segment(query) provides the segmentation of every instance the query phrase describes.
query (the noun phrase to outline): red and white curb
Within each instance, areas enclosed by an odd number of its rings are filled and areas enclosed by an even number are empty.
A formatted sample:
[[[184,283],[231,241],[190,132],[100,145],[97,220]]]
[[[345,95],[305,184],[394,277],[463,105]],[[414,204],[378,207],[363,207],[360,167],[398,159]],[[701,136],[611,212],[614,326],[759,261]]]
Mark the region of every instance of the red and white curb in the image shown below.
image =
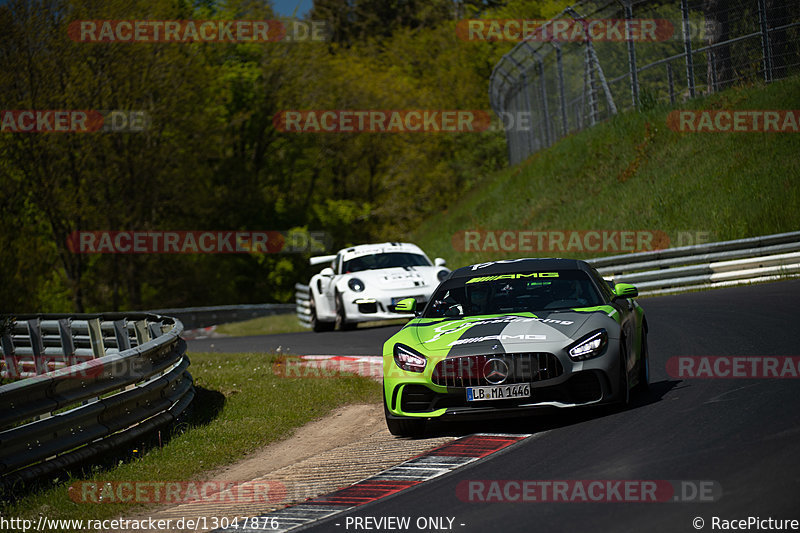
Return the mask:
[[[310,499],[300,504],[282,509],[248,520],[248,524],[259,527],[231,528],[214,530],[218,532],[235,533],[262,531],[286,532],[398,493],[496,453],[520,442],[531,435],[491,434],[475,434],[463,437],[431,450],[355,484],[321,496]]]

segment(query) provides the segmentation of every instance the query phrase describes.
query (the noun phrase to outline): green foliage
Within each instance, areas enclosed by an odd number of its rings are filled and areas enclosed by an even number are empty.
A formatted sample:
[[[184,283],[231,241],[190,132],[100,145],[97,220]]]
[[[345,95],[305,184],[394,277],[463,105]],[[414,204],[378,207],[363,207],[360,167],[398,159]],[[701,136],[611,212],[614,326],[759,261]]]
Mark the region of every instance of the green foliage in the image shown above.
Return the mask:
[[[659,105],[650,111],[622,113],[597,126],[561,140],[551,148],[536,153],[518,166],[497,172],[484,181],[481,188],[463,197],[446,212],[427,218],[410,237],[430,255],[445,257],[452,268],[483,261],[530,256],[587,258],[616,254],[612,251],[591,254],[565,251],[511,252],[489,247],[484,251],[460,252],[454,247],[453,236],[464,230],[523,231],[641,230],[665,232],[674,242],[681,232],[708,232],[711,239],[717,241],[794,231],[800,226],[800,166],[795,154],[800,153],[800,137],[792,133],[700,133],[671,131],[666,125],[669,108]],[[794,109],[800,106],[800,78],[796,77],[764,86],[733,89],[680,105],[682,109]]]

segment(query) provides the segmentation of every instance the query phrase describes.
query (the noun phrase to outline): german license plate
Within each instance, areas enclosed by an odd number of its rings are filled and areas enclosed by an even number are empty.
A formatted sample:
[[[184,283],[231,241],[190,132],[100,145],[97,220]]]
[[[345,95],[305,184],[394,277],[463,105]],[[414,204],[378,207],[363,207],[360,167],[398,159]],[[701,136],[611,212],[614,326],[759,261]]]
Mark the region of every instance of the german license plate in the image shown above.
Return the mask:
[[[478,401],[523,398],[530,397],[530,384],[518,384],[516,385],[504,385],[473,387],[467,387],[466,392],[468,401]]]

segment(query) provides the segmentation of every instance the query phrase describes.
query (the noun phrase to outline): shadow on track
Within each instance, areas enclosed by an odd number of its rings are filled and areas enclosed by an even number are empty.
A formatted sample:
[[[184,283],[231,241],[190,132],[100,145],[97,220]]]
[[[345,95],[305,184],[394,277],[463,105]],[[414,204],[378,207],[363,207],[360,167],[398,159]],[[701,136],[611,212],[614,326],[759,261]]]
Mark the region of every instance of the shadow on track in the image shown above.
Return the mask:
[[[426,438],[445,436],[462,436],[477,433],[531,434],[573,425],[600,418],[630,411],[661,401],[664,396],[682,382],[679,380],[666,380],[650,384],[649,390],[644,393],[633,393],[629,406],[611,405],[567,409],[545,408],[534,414],[490,420],[428,422],[425,434]]]

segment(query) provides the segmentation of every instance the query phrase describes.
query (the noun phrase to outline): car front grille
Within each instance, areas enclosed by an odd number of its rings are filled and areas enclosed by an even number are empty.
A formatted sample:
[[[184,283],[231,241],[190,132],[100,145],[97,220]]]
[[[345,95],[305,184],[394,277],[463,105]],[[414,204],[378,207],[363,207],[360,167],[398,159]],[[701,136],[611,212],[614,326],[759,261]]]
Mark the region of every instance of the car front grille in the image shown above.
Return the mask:
[[[530,383],[559,377],[563,372],[563,368],[555,355],[551,353],[539,352],[541,353],[518,353],[462,356],[447,358],[439,362],[434,369],[432,375],[432,382],[437,385],[451,387],[483,386],[495,384],[488,381],[485,375],[485,370],[491,370],[491,365],[486,364],[495,358],[503,361],[508,369],[508,377],[501,384]]]

